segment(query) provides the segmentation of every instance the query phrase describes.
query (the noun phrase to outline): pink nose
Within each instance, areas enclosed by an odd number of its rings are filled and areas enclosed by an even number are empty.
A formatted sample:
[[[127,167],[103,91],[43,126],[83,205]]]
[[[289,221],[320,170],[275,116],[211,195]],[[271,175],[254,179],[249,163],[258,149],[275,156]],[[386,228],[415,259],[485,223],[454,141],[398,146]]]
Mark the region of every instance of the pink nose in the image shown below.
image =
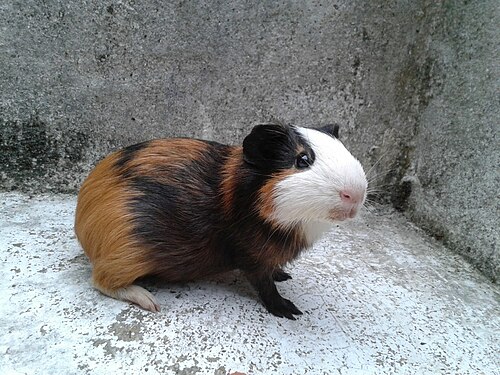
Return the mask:
[[[351,203],[353,204],[358,203],[361,199],[357,194],[347,191],[340,191],[340,194],[339,192],[342,201],[347,203]]]

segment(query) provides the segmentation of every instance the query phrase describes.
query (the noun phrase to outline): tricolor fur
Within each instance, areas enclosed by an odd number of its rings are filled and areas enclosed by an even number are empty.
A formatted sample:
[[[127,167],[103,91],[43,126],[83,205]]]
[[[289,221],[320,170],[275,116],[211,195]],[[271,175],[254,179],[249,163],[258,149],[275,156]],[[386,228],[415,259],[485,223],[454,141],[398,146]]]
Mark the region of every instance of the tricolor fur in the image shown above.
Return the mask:
[[[150,292],[133,284],[138,278],[148,275],[156,275],[167,281],[187,281],[234,269],[241,269],[258,292],[267,309],[275,315],[291,318],[300,312],[293,304],[279,295],[273,282],[290,278],[280,268],[295,258],[327,229],[332,221],[354,216],[365,199],[366,178],[360,165],[336,138],[322,131],[274,124],[256,126],[239,147],[192,139],[167,139],[150,141],[129,147],[110,155],[97,165],[84,183],[79,194],[75,226],[78,239],[93,264],[93,282],[98,289],[112,297],[131,301],[153,311],[160,309]],[[337,135],[335,127],[330,133]]]

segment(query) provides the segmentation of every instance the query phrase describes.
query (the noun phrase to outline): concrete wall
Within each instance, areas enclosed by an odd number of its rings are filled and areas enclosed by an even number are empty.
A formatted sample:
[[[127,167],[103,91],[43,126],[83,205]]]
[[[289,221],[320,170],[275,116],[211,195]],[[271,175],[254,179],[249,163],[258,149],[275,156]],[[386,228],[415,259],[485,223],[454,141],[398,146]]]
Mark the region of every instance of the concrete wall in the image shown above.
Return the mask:
[[[420,113],[416,135],[411,143],[410,166],[401,186],[409,194],[406,206],[411,219],[451,247],[457,250],[496,281],[500,275],[500,93],[500,2],[494,1],[450,2],[429,11],[433,13],[430,32],[426,39],[426,50],[421,52],[419,58],[429,62],[430,72],[434,78],[430,85],[432,90],[427,103]]]
[[[497,212],[486,214],[478,224],[484,235],[461,230],[473,222],[479,210],[456,214],[459,204],[478,202],[474,191],[491,196],[494,177],[485,177],[485,171],[495,166],[495,145],[491,145],[499,96],[488,99],[498,80],[498,68],[493,64],[494,40],[498,40],[496,1],[461,2],[455,1],[298,1],[230,2],[140,1],[5,1],[0,6],[0,170],[1,188],[74,192],[96,161],[114,148],[146,139],[175,135],[199,137],[238,144],[253,125],[275,118],[306,126],[338,121],[345,143],[370,171],[371,184],[379,188],[378,198],[407,211],[418,224],[431,223],[427,228],[461,251],[470,247],[498,263],[496,226]],[[451,176],[464,183],[472,172],[473,160],[461,161],[454,157],[462,149],[489,151],[481,142],[490,137],[489,156],[482,159],[477,151],[475,164],[490,159],[479,168],[481,179],[464,195],[456,182],[450,188]],[[476,98],[465,83],[470,71],[481,94]],[[469,61],[469,57],[490,65],[489,73]],[[492,275],[491,261],[476,263]],[[470,101],[464,112],[459,93]],[[429,148],[441,159],[433,162]],[[440,219],[442,211],[454,220]],[[468,110],[485,107],[482,113]],[[433,194],[432,205],[426,203]],[[447,129],[466,129],[452,132]]]
[[[200,137],[234,143],[239,142],[254,124],[276,117],[295,124],[311,125],[335,121],[343,125],[342,133],[354,150],[369,165],[388,149],[394,156],[409,137],[407,119],[401,118],[395,81],[400,80],[418,24],[413,15],[419,11],[419,2],[397,3],[354,1],[340,1],[332,5],[315,2],[215,2],[200,4],[193,2],[78,1],[20,2],[8,1],[2,5],[1,20],[2,25],[0,93],[3,150],[1,168],[3,186],[75,191],[83,176],[99,157],[118,146],[149,138],[176,135]]]

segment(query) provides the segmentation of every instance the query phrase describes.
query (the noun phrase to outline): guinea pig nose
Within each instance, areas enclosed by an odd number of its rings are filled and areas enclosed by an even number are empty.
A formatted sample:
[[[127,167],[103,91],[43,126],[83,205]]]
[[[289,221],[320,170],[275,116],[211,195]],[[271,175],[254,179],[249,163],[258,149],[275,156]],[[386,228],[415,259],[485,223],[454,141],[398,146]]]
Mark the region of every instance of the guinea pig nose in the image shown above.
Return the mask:
[[[351,192],[347,191],[343,190],[345,191],[340,191],[340,197],[343,202],[350,203],[357,203],[358,200],[355,194]]]

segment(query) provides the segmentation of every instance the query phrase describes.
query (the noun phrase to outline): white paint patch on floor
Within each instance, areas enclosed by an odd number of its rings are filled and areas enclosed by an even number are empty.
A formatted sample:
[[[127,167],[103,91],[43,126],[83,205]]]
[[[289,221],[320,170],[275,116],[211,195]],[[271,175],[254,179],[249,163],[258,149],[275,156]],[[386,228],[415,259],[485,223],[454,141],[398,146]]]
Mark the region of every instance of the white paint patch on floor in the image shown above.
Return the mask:
[[[287,269],[295,278],[277,285],[283,296],[292,300],[304,313],[295,321],[277,318],[267,313],[246,281],[236,272],[205,281],[174,285],[146,284],[162,305],[162,312],[154,314],[99,294],[89,283],[91,268],[76,240],[72,228],[76,198],[71,196],[39,196],[32,198],[16,193],[1,193],[0,198],[0,374],[225,374],[236,371],[255,374],[500,374],[500,295],[498,285],[494,285],[461,258],[429,239],[394,212],[365,213],[364,217],[336,228],[325,238]]]

